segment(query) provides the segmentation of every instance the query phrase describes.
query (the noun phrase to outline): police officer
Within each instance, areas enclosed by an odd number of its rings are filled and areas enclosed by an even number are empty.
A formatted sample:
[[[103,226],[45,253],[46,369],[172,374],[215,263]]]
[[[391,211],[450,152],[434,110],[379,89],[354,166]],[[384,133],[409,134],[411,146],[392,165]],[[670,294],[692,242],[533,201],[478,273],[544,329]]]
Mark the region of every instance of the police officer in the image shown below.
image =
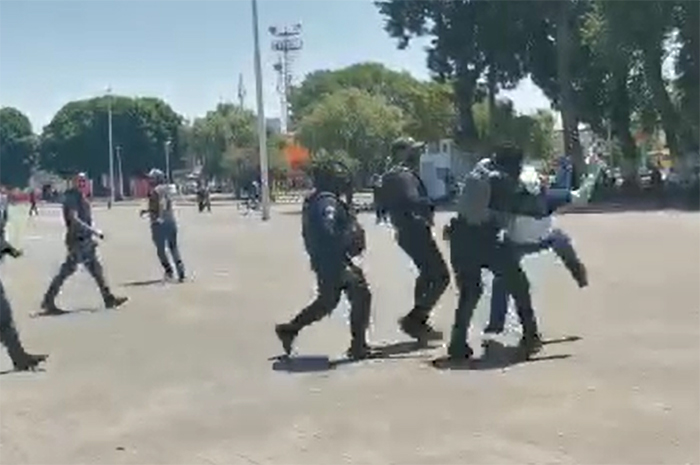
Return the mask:
[[[159,260],[163,268],[166,280],[173,280],[173,268],[168,257],[166,249],[170,251],[178,276],[178,281],[182,283],[185,279],[185,269],[179,251],[177,240],[177,226],[172,205],[171,186],[166,183],[165,175],[161,170],[154,168],[148,173],[150,188],[147,210],[142,210],[140,215],[148,214],[150,220],[151,236],[156,249]]]
[[[16,371],[25,371],[33,369],[46,359],[49,356],[42,354],[30,354],[25,351],[19,339],[19,336],[14,324],[11,306],[6,296],[4,286],[0,279],[0,342],[6,349]],[[21,255],[21,251],[13,247],[5,238],[5,229],[7,222],[7,205],[0,204],[0,262],[6,254],[16,259]]]
[[[63,214],[66,230],[65,242],[67,249],[67,256],[46,292],[41,306],[46,314],[61,314],[66,312],[56,306],[55,299],[65,281],[76,271],[79,264],[83,264],[94,279],[98,286],[106,307],[115,308],[129,300],[125,297],[116,297],[111,291],[106,282],[103,270],[96,252],[97,243],[93,240],[93,236],[104,238],[104,234],[92,226],[91,208],[87,198],[88,186],[88,179],[84,173],[78,173],[73,180],[73,186],[64,193]]]
[[[351,359],[361,359],[370,356],[372,352],[366,341],[366,333],[368,328],[371,308],[371,294],[362,270],[352,262],[351,258],[362,253],[365,247],[364,231],[357,221],[351,208],[341,199],[341,195],[347,192],[349,182],[348,169],[334,161],[316,165],[312,171],[315,189],[304,201],[302,217],[302,234],[311,265],[317,277],[318,293],[317,298],[288,323],[276,325],[276,333],[287,355],[291,352],[294,340],[302,329],[330,314],[338,304],[343,291],[351,304],[350,324],[352,341],[347,353]]]
[[[447,356],[453,360],[464,360],[472,356],[472,350],[466,342],[467,331],[475,308],[483,292],[481,270],[486,268],[504,281],[508,290],[515,300],[516,308],[523,330],[523,335],[519,345],[523,356],[529,356],[538,350],[541,344],[529,289],[529,282],[519,263],[519,255],[509,243],[501,240],[501,233],[511,214],[536,216],[541,214],[540,204],[533,198],[531,202],[520,194],[518,179],[522,168],[523,152],[515,146],[505,145],[497,149],[493,159],[483,159],[465,179],[464,189],[458,204],[458,214],[445,229],[445,235],[451,242],[450,259],[456,279],[459,295]]]
[[[392,146],[392,156],[399,163],[382,176],[381,200],[395,228],[397,243],[410,257],[420,272],[415,283],[413,309],[399,321],[401,329],[412,338],[423,341],[442,339],[442,333],[432,328],[428,321],[431,311],[447,288],[450,278],[448,269],[433,237],[432,230],[434,215],[434,206],[418,173],[418,166],[423,145],[409,138],[396,140]]]

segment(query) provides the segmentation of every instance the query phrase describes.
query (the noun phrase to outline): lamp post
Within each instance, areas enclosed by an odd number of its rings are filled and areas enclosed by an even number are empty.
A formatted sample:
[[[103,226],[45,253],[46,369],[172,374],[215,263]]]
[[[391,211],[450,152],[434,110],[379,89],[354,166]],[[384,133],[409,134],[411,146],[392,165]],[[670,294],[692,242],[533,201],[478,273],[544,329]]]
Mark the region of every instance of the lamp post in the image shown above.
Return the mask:
[[[265,221],[269,220],[270,214],[270,197],[268,177],[267,139],[263,100],[263,88],[260,49],[257,0],[251,0],[252,6],[252,20],[254,39],[254,62],[256,86],[257,111],[260,164],[262,220]]]
[[[112,102],[111,87],[107,87],[108,119],[108,128],[109,172],[109,181],[110,195],[108,205],[110,209],[115,200],[114,166],[113,140],[112,121]]]
[[[122,169],[121,146],[116,146],[117,166],[118,175],[119,183],[119,199],[123,201],[124,195],[123,173]]]
[[[165,162],[166,178],[169,184],[170,182],[170,153],[171,143],[172,143],[170,139],[167,139],[164,144],[165,158]]]

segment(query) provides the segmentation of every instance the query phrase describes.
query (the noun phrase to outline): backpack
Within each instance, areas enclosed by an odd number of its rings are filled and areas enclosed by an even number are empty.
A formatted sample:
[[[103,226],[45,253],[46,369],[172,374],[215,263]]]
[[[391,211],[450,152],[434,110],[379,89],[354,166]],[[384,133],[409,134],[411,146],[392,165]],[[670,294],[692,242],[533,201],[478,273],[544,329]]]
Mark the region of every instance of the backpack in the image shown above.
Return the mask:
[[[491,219],[491,213],[489,207],[491,196],[490,171],[488,164],[488,160],[482,160],[467,174],[463,180],[463,189],[459,196],[457,204],[457,211],[462,218],[470,225],[481,225],[487,222]]]

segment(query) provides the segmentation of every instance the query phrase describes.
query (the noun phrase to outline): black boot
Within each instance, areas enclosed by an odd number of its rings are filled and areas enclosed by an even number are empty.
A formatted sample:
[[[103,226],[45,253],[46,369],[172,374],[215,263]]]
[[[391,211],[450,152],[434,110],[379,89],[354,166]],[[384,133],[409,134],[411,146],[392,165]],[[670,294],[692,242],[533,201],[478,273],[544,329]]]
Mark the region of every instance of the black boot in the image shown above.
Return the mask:
[[[525,360],[536,354],[541,351],[543,345],[541,337],[538,332],[526,331],[523,335],[519,343],[518,348],[519,356]]]
[[[13,364],[15,371],[31,371],[37,368],[39,364],[43,362],[48,358],[48,354],[29,354],[25,352],[16,359],[13,359]]]
[[[275,330],[277,336],[282,344],[284,352],[288,357],[291,353],[293,348],[293,344],[298,334],[299,330],[291,324],[288,323],[284,324],[280,324],[276,325]]]
[[[376,351],[363,340],[353,340],[350,346],[346,352],[347,357],[352,360],[359,360],[371,358],[375,357],[377,355]]]
[[[70,312],[59,308],[53,301],[45,300],[41,305],[41,309],[43,310],[43,314],[48,315],[62,315]]]
[[[424,319],[420,318],[413,311],[399,320],[399,325],[402,331],[414,339],[422,343],[430,341],[443,340],[443,332],[436,330],[427,322],[427,318]]]
[[[109,294],[104,300],[105,306],[109,309],[113,309],[117,308],[127,302],[129,298],[122,296],[114,296],[113,294]]]

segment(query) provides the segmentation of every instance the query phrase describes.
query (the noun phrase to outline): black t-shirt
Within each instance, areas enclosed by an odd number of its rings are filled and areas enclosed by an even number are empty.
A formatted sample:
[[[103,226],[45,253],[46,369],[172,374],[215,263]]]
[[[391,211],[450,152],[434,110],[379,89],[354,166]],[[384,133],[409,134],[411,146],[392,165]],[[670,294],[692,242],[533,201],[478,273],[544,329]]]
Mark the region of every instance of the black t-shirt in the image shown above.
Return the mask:
[[[91,232],[73,221],[69,212],[74,211],[80,220],[88,225],[92,225],[91,208],[88,201],[78,189],[72,188],[65,191],[63,205],[63,214],[67,232],[67,240],[91,238]]]

